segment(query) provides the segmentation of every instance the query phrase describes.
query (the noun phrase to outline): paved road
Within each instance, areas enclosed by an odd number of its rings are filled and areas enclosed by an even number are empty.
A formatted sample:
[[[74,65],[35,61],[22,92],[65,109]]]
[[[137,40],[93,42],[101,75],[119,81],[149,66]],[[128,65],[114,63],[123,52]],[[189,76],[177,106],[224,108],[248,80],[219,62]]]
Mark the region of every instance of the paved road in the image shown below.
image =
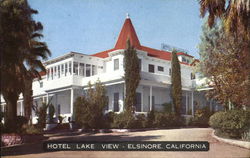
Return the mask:
[[[155,158],[159,157],[164,158],[214,158],[250,158],[250,150],[227,144],[220,142],[215,139],[211,137],[212,129],[208,128],[190,128],[188,129],[179,129],[159,130],[145,131],[139,132],[117,133],[110,133],[86,134],[82,134],[76,133],[72,135],[66,134],[58,134],[50,135],[49,140],[75,140],[82,141],[93,140],[106,141],[104,140],[113,141],[177,141],[209,141],[210,145],[210,150],[207,152],[134,152],[130,152],[100,151],[67,151],[51,152],[49,153],[43,152],[41,143],[37,143],[24,145],[18,147],[5,149],[4,153],[8,155],[4,157],[27,158],[69,158],[74,157],[81,158],[79,157],[90,158],[118,158],[122,156],[124,158],[133,158],[138,157],[151,158]]]

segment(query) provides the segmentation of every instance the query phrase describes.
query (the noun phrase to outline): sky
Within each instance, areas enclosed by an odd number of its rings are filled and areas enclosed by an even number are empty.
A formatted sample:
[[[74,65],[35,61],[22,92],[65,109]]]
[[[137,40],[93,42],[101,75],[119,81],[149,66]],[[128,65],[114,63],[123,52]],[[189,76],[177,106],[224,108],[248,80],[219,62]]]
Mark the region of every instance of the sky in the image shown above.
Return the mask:
[[[157,49],[161,49],[161,44],[163,43],[187,50],[189,54],[193,55],[194,57],[199,58],[199,55],[197,46],[200,42],[201,26],[204,20],[200,18],[199,9],[199,4],[197,0],[124,0],[28,0],[31,7],[39,11],[40,12],[32,17],[37,21],[40,21],[44,26],[43,32],[44,37],[42,41],[46,42],[52,54],[51,59],[72,51],[87,54],[92,54],[113,48],[116,42],[126,17],[126,13],[129,13],[131,19],[141,44],[145,46]]]

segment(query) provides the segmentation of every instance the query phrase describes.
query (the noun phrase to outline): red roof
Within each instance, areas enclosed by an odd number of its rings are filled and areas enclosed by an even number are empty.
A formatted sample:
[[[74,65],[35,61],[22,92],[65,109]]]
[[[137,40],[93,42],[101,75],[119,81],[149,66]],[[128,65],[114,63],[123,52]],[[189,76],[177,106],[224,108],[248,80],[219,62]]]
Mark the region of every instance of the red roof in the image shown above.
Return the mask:
[[[126,43],[129,38],[130,40],[131,45],[135,48],[138,48],[138,50],[141,46],[138,38],[132,23],[130,19],[131,18],[127,18],[124,23],[118,38],[117,43],[116,41],[115,49],[126,49]]]
[[[180,52],[179,52],[175,54],[180,55],[182,55],[190,57],[194,57],[186,53]]]
[[[144,46],[141,45],[136,33],[136,32],[130,19],[131,18],[127,18],[124,23],[120,33],[117,41],[114,48],[91,55],[102,58],[105,58],[109,56],[108,53],[119,49],[126,49],[126,43],[128,39],[129,39],[132,46],[138,50],[146,51],[148,54],[148,56],[154,57],[165,60],[171,60],[171,53],[169,52],[151,48]],[[192,57],[192,56],[186,54],[181,52],[178,53],[178,55],[184,55]],[[190,65],[186,63],[185,63],[181,63],[183,64]]]

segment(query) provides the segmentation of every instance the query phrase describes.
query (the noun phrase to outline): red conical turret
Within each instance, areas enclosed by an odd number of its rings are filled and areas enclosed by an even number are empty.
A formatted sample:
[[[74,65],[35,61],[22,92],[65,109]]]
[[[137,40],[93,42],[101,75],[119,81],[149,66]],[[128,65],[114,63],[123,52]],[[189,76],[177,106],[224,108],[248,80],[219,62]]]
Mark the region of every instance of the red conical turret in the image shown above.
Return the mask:
[[[115,49],[126,49],[126,42],[129,38],[130,40],[130,42],[133,47],[139,49],[141,46],[136,33],[132,23],[128,15],[127,16],[127,17],[123,25],[122,29],[120,33],[117,41],[115,47]]]

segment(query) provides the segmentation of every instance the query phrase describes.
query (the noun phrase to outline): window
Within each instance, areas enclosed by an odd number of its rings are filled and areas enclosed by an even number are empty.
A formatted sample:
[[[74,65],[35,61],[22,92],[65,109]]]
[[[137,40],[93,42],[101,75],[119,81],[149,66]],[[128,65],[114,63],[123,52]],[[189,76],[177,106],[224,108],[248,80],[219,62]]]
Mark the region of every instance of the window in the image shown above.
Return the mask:
[[[119,59],[114,59],[114,70],[118,70],[119,68]]]
[[[58,65],[58,78],[60,78],[60,71],[61,73],[60,69],[60,65]]]
[[[71,62],[69,62],[69,70],[70,76],[72,71],[71,66]]]
[[[155,72],[154,67],[154,65],[149,64],[149,72],[154,73]]]
[[[96,75],[97,73],[96,66],[94,65],[92,65],[92,75]]]
[[[135,103],[136,107],[135,108],[136,112],[141,112],[141,93],[136,93],[136,105]]]
[[[53,68],[54,67],[50,68],[51,72],[51,77],[53,81]]]
[[[119,110],[119,93],[114,93],[114,103],[113,101],[114,108],[114,112],[118,112]]]
[[[54,69],[54,76],[57,76],[57,66],[55,66]]]
[[[164,71],[164,67],[160,66],[158,66],[158,71],[164,72],[162,71]]]
[[[40,88],[44,87],[43,86],[43,82],[40,82]]]
[[[63,76],[64,72],[64,64],[62,64],[61,67],[61,73]]]
[[[89,73],[91,73],[90,68],[91,70],[91,65],[90,64],[86,64],[86,77],[88,77],[92,74]]]
[[[79,74],[80,76],[84,76],[84,71],[85,67],[84,63],[80,63]]]
[[[73,67],[73,73],[77,75],[78,75],[78,63],[76,62],[74,62]]]
[[[68,69],[68,63],[65,63],[65,77],[67,75]]]
[[[171,68],[169,68],[169,74],[171,77],[172,71],[171,73]]]

